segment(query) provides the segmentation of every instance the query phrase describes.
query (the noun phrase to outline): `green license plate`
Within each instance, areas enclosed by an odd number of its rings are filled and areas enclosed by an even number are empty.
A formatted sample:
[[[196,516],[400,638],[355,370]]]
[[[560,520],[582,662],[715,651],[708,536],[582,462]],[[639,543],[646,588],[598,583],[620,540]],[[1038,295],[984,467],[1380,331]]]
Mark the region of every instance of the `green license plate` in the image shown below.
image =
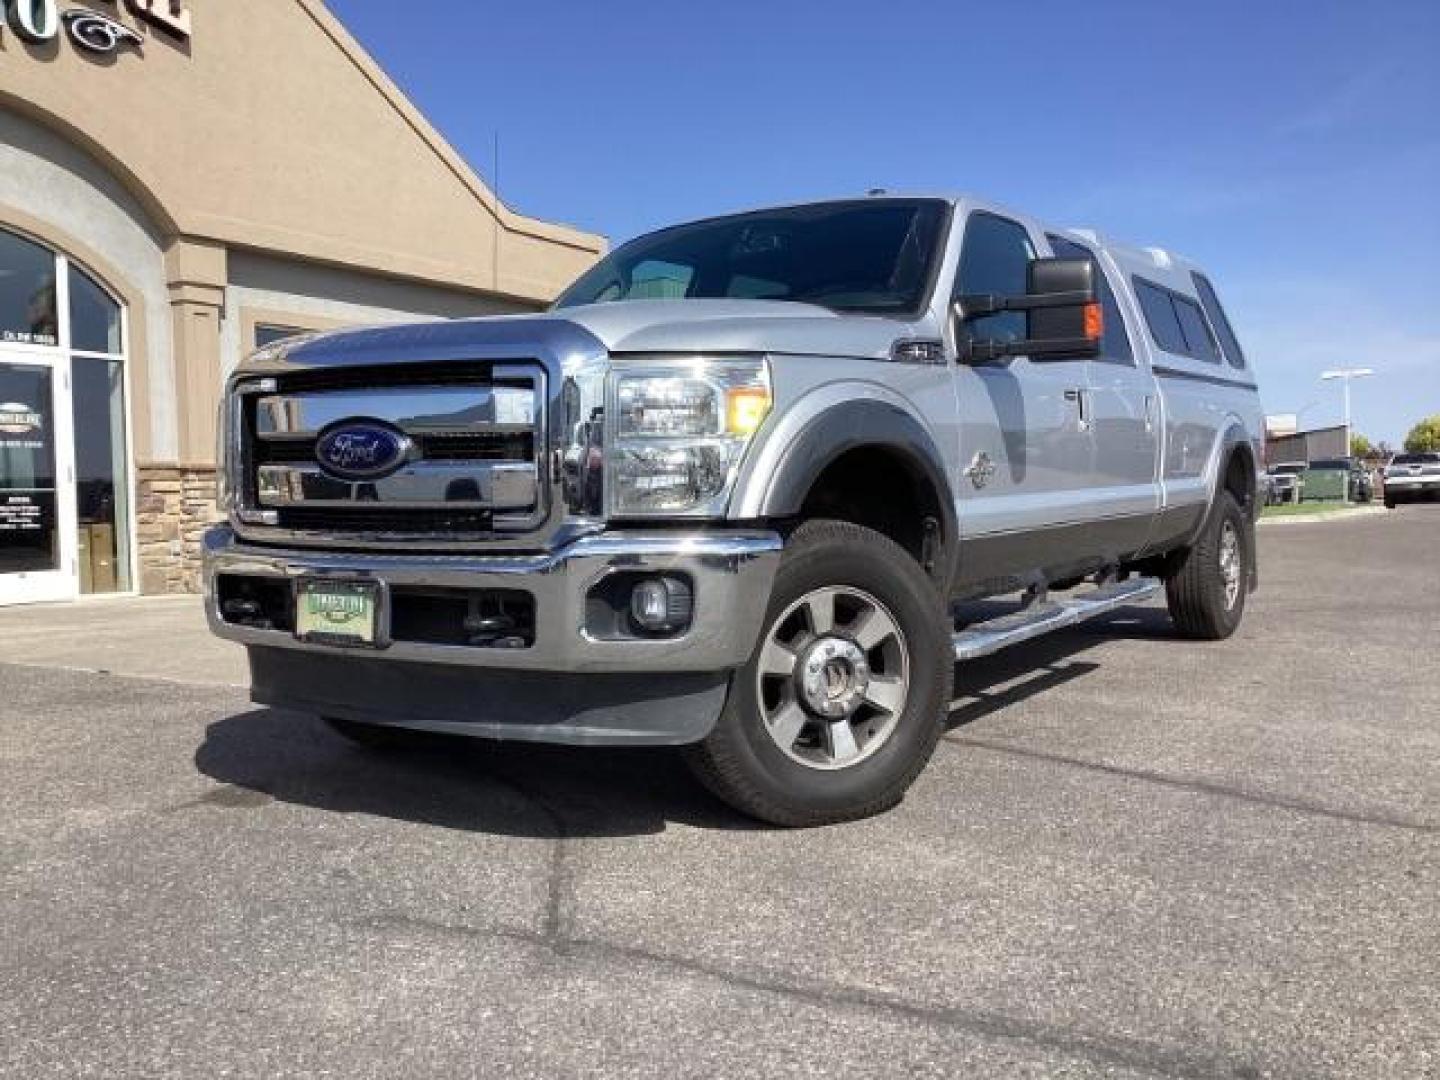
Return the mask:
[[[378,619],[380,586],[372,582],[340,581],[308,578],[298,581],[296,597],[296,636],[303,641],[342,646],[373,647],[378,645]]]

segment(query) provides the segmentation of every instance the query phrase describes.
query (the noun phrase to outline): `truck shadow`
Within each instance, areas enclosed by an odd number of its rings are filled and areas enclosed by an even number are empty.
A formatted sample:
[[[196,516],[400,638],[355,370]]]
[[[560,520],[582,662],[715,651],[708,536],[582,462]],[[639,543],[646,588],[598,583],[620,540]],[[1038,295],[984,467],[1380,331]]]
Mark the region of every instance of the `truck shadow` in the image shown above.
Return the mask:
[[[423,734],[406,735],[399,747],[381,752],[362,749],[347,742],[314,717],[263,707],[223,718],[210,725],[194,759],[198,771],[225,786],[207,801],[236,808],[259,807],[275,801],[331,813],[371,816],[443,828],[524,837],[559,839],[635,836],[662,833],[670,823],[705,829],[746,831],[767,828],[730,810],[695,783],[674,750],[619,750],[491,743]],[[1174,637],[1162,610],[1131,609],[1067,632],[957,667],[955,701],[947,725],[953,730],[1062,687],[1101,667],[1076,656],[1109,639]]]
[[[549,839],[645,835],[661,832],[671,823],[721,830],[749,830],[763,827],[726,808],[693,781],[675,752],[663,749],[603,749],[492,742],[405,732],[395,747],[379,751],[353,746],[317,718],[264,707],[213,722],[195,756],[196,769],[223,785],[261,793],[274,800],[333,813],[373,816],[450,829]]]

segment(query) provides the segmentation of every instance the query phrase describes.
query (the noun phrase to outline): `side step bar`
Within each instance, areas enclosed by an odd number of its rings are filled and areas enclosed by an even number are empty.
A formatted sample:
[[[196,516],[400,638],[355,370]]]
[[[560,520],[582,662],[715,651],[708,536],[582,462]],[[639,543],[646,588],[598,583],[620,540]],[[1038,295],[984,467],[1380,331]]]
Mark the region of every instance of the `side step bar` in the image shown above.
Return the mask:
[[[1164,585],[1156,578],[1136,578],[1122,582],[1107,584],[1084,594],[1038,603],[1022,611],[970,626],[952,636],[956,661],[971,660],[991,655],[1005,648],[1078,624],[1156,595]]]

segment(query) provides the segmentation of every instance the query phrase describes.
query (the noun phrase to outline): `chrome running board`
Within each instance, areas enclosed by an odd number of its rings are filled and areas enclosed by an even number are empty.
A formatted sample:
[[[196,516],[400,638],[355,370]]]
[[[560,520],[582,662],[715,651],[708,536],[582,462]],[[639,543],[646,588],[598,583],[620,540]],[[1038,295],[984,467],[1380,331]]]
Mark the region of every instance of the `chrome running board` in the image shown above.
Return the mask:
[[[991,655],[1003,649],[1089,620],[1154,596],[1162,589],[1164,583],[1154,578],[1136,578],[1101,586],[1089,592],[1061,599],[1038,602],[1022,611],[973,625],[952,635],[956,661],[971,660]]]

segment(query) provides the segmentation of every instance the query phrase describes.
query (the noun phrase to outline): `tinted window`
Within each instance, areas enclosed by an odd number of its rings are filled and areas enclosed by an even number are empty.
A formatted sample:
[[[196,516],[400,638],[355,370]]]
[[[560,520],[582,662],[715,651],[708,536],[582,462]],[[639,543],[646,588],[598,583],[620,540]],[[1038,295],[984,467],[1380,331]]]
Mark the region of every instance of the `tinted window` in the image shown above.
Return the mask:
[[[1028,267],[1036,252],[1024,227],[1014,221],[986,213],[971,214],[965,233],[955,292],[957,296],[972,294],[990,294],[1002,296],[1024,296],[1028,288]],[[1017,341],[1025,339],[1027,328],[1024,312],[1004,312],[970,321],[966,324],[974,340]]]
[[[1243,369],[1246,365],[1246,359],[1226,313],[1212,285],[1205,276],[1197,272],[1192,275],[1199,297],[1211,324],[1219,336],[1224,353],[1232,366]]]
[[[1172,295],[1173,304],[1188,346],[1187,351],[1189,355],[1209,363],[1221,363],[1218,347],[1199,307],[1193,300],[1177,295]]]
[[[71,335],[71,347],[78,351],[115,354],[121,351],[120,331],[121,325],[119,305],[92,279],[83,271],[71,264],[68,275]]]
[[[630,299],[672,299],[685,297],[694,273],[694,267],[654,259],[646,260],[635,266],[631,272]]]
[[[1390,465],[1420,465],[1440,463],[1440,454],[1428,453],[1421,453],[1417,454],[1398,454],[1392,460]]]
[[[1097,259],[1095,269],[1097,286],[1103,310],[1104,326],[1101,359],[1133,364],[1133,351],[1115,294],[1103,269]],[[1059,236],[1051,235],[1049,241],[1056,256],[1067,258],[1094,258],[1093,253],[1082,246]]]
[[[264,348],[276,342],[307,332],[297,328],[274,325],[261,324],[256,326],[254,344],[256,348]]]
[[[864,201],[828,203],[743,214],[675,227],[631,241],[601,261],[561,295],[554,307],[670,296],[694,298],[774,298],[815,304],[838,310],[891,314],[916,313],[924,306],[943,238],[949,208],[940,200],[874,199]]]
[[[58,330],[55,257],[49,250],[13,234],[0,231],[0,342],[40,345],[58,345]]]
[[[1137,277],[1134,281],[1137,297],[1155,343],[1165,351],[1186,356],[1189,351],[1169,292]]]

